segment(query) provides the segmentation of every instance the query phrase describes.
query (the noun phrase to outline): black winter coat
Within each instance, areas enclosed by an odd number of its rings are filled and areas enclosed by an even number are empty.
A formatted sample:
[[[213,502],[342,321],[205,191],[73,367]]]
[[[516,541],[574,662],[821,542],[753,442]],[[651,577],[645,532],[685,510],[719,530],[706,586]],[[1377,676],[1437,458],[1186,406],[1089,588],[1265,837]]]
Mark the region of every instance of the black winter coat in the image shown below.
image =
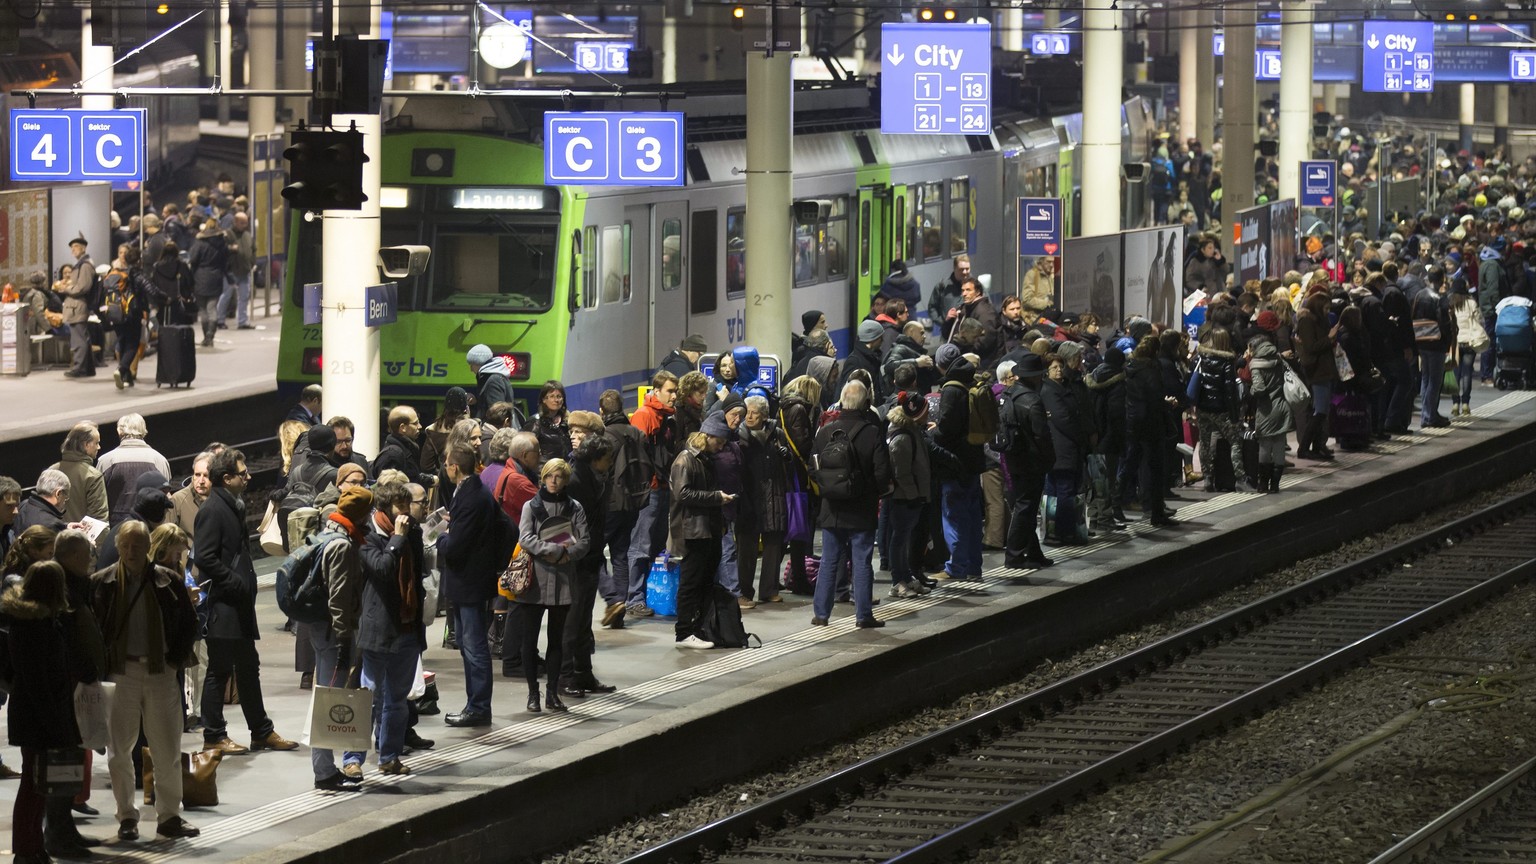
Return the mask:
[[[1162,372],[1156,359],[1133,359],[1127,361],[1125,397],[1128,435],[1144,442],[1162,441],[1166,431],[1164,393]]]
[[[1032,477],[1042,478],[1055,464],[1057,459],[1051,423],[1041,393],[1016,382],[1002,391],[1000,409],[1002,425],[1013,428],[1014,445],[1002,455],[1010,478],[1015,478],[1015,486],[1021,478]]]
[[[17,508],[14,524],[17,536],[27,528],[38,525],[57,531],[63,530],[67,525],[63,512],[34,491],[29,493]]]
[[[1083,432],[1085,407],[1079,404],[1077,394],[1065,383],[1046,378],[1041,387],[1041,399],[1048,417],[1054,456],[1051,466],[1052,470],[1075,471],[1081,469],[1090,444],[1088,437]]]
[[[411,482],[430,488],[433,477],[422,471],[420,463],[420,447],[418,443],[397,433],[390,433],[383,444],[371,467],[370,475],[376,478],[384,471],[392,469],[402,471]]]
[[[855,343],[843,364],[839,387],[849,382],[853,370],[862,369],[869,375],[875,387],[871,395],[871,404],[876,405],[882,404],[886,400],[887,389],[882,373],[880,351],[872,350],[862,343]]]
[[[858,465],[862,486],[855,497],[847,500],[822,499],[817,525],[823,528],[863,531],[877,528],[879,499],[890,491],[891,481],[889,452],[881,427],[871,420],[867,412],[853,411],[818,430],[813,451],[819,454],[837,429],[845,429],[852,446],[853,456]]]
[[[194,242],[188,256],[188,263],[191,269],[194,295],[200,298],[219,296],[223,290],[228,258],[228,248],[222,235],[211,239],[199,239]]]
[[[425,628],[420,602],[423,597],[424,556],[423,541],[420,527],[413,524],[405,536],[383,533],[373,526],[359,549],[359,554],[363,578],[357,633],[357,649],[382,652],[390,649],[397,638],[409,632],[415,635],[419,650],[426,650]],[[403,601],[401,590],[400,563],[408,557],[414,562],[414,589],[418,602],[414,619],[411,623],[402,622],[400,612]]]
[[[1198,350],[1197,372],[1199,381],[1196,392],[1196,407],[1201,411],[1227,415],[1235,422],[1238,416],[1239,403],[1236,373],[1236,355],[1232,352],[1222,351],[1202,345]]]
[[[1123,367],[1112,367],[1105,363],[1099,365],[1085,381],[1092,399],[1095,424],[1099,437],[1096,452],[1102,455],[1119,455],[1124,452],[1127,438],[1126,376]]]
[[[13,746],[38,749],[79,746],[80,738],[73,708],[73,695],[76,684],[96,681],[95,669],[69,637],[69,630],[61,616],[50,615],[47,609],[21,597],[20,585],[7,589],[0,599],[0,612],[9,624],[7,647],[0,672],[12,682],[7,718],[9,742]]]
[[[223,487],[214,487],[195,517],[193,543],[195,565],[200,577],[208,583],[206,635],[210,638],[244,639],[255,640],[260,639],[255,610],[257,580],[250,554],[243,502]]]
[[[752,498],[750,510],[744,509],[749,526],[762,533],[782,532],[787,530],[787,513],[785,497],[793,458],[778,431],[777,420],[765,420],[765,432],[760,438],[743,425],[737,431],[744,448],[746,470],[751,481],[744,498]]]
[[[954,361],[945,378],[945,382],[940,388],[939,409],[932,441],[937,448],[955,456],[958,460],[958,466],[943,458],[935,459],[934,474],[939,481],[968,479],[978,477],[985,469],[985,458],[980,444],[970,444],[967,439],[969,428],[969,390],[974,384],[975,368],[962,357]],[[951,381],[962,386],[953,386]]]
[[[438,539],[437,548],[441,568],[444,597],[448,602],[461,604],[484,603],[495,597],[497,580],[508,561],[509,555],[503,555],[493,540],[497,535],[509,537],[517,533],[507,516],[477,475],[471,475],[461,481],[454,492],[449,514],[449,530]]]
[[[604,559],[606,517],[610,495],[608,474],[596,472],[589,461],[574,458],[570,460],[572,475],[565,491],[569,497],[580,505],[585,514],[589,538],[586,553],[576,564],[587,565],[594,570]]]

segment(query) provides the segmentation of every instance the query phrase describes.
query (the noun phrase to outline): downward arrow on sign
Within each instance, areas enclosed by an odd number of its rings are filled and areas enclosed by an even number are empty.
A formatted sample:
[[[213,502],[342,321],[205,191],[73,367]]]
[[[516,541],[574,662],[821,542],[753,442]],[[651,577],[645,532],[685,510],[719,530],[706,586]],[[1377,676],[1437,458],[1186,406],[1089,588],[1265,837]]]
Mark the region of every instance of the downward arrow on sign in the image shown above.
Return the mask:
[[[887,58],[893,66],[899,66],[900,64],[905,58],[900,52],[899,45],[895,45],[887,55]]]
[[[1367,40],[1367,45],[1374,50],[1381,44],[1374,34]]]

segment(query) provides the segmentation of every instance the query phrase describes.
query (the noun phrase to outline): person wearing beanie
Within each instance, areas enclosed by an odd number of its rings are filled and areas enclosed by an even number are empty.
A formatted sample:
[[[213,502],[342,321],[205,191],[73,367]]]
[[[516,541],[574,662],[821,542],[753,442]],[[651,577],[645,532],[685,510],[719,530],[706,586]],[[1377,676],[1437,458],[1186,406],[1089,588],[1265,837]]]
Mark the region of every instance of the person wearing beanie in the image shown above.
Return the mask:
[[[98,570],[115,565],[119,559],[116,539],[122,527],[130,521],[140,521],[151,531],[164,523],[173,506],[170,496],[157,487],[139,487],[135,492],[133,505],[128,514],[105,532],[97,545],[95,565]]]
[[[331,426],[322,423],[314,426],[307,432],[308,447],[290,468],[281,507],[288,512],[301,507],[314,506],[316,498],[321,491],[335,484],[337,469],[328,458],[335,448],[336,434]]]
[[[481,343],[473,346],[466,352],[466,362],[476,380],[475,398],[471,407],[471,416],[483,420],[488,410],[495,404],[514,401],[513,389],[510,380],[510,372],[505,362],[494,354],[489,346]]]
[[[1041,357],[1030,353],[1018,362],[1006,361],[998,366],[998,381],[1005,386],[1000,396],[1000,454],[1012,483],[1008,501],[1010,515],[1006,538],[1004,565],[1012,568],[1033,569],[1050,566],[1053,562],[1041,549],[1036,528],[1046,475],[1055,461],[1055,451],[1044,404],[1040,392],[1046,366]]]
[[[882,373],[882,346],[885,335],[885,328],[879,321],[867,319],[859,323],[856,333],[856,340],[843,364],[839,386],[848,382],[856,370],[862,370],[868,373],[873,384],[872,405],[883,404],[887,398],[884,377]]]
[[[926,435],[928,404],[921,392],[903,391],[897,394],[896,403],[886,414],[888,425],[887,445],[891,476],[892,492],[886,501],[890,549],[881,549],[890,565],[892,585],[889,595],[897,599],[930,593],[929,583],[923,579],[920,558],[914,555],[918,529],[930,500],[932,485],[930,448]]]
[[[1271,310],[1265,310],[1257,317],[1255,334],[1250,338],[1245,354],[1246,376],[1250,382],[1250,392],[1253,403],[1253,431],[1258,443],[1258,490],[1262,492],[1278,492],[1284,465],[1284,453],[1287,435],[1294,427],[1292,411],[1284,395],[1284,361],[1274,342],[1274,335],[1280,326],[1279,317]]]
[[[469,415],[469,394],[464,388],[455,386],[448,389],[445,394],[441,411],[435,420],[422,431],[420,454],[420,470],[428,474],[441,475],[445,461],[448,438],[455,424]],[[446,494],[439,502],[445,507],[449,501]],[[438,490],[442,491],[444,487],[439,476]]]
[[[658,366],[658,371],[667,371],[680,378],[689,372],[697,370],[700,357],[708,351],[707,343],[702,335],[692,334],[682,339],[679,346],[662,359]]]
[[[812,309],[802,313],[801,318],[803,330],[798,333],[791,333],[791,366],[800,365],[807,352],[806,337],[815,330],[825,330],[827,326],[825,315],[821,310]],[[792,378],[786,377],[781,380],[786,382]]]
[[[1105,489],[1093,498],[1090,515],[1096,525],[1122,527],[1128,522],[1122,509],[1119,476],[1119,467],[1128,442],[1126,404],[1125,354],[1120,348],[1112,346],[1105,350],[1101,363],[1090,372],[1084,382],[1089,395],[1089,410],[1099,437],[1090,460],[1102,460]]]
[[[358,659],[354,654],[361,607],[363,576],[359,548],[372,529],[373,494],[365,488],[349,484],[340,494],[336,510],[327,516],[323,531],[314,542],[321,546],[318,565],[327,589],[329,616],[326,626],[317,624],[306,628],[315,656],[315,683],[322,687],[345,688]],[[342,769],[338,770],[333,751],[326,748],[311,748],[311,758],[315,789],[337,791],[362,780],[363,752],[344,753]]]
[[[732,432],[722,414],[713,414],[703,420],[699,430],[688,437],[685,445],[672,462],[668,474],[669,497],[667,549],[682,553],[682,562],[678,578],[677,617],[674,631],[677,648],[704,649],[715,647],[713,643],[703,638],[700,629],[704,605],[710,602],[709,591],[721,562],[725,506],[734,502],[736,497],[721,490],[716,481],[709,457],[721,451]]]

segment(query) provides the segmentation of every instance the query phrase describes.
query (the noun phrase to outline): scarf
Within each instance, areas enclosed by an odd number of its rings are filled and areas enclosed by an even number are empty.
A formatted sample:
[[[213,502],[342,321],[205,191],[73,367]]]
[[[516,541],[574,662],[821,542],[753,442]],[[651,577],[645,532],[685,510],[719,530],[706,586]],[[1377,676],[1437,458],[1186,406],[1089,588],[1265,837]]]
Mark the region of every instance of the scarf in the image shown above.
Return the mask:
[[[350,519],[338,511],[328,515],[328,520],[337,524],[349,537],[355,544],[360,544],[366,535],[366,526],[354,526]]]
[[[399,606],[398,621],[404,627],[414,626],[420,609],[420,598],[417,592],[416,563],[408,548],[401,556],[396,575],[398,593],[401,601]],[[376,510],[374,514],[375,525],[388,537],[394,533],[394,524],[382,510]]]

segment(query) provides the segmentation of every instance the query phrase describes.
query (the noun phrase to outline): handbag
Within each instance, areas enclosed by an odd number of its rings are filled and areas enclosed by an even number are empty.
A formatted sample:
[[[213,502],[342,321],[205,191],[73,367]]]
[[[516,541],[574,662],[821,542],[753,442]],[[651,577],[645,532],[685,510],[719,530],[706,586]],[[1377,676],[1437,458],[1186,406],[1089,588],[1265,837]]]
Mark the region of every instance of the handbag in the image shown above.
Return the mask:
[[[1414,319],[1412,324],[1415,342],[1421,347],[1427,347],[1429,343],[1439,342],[1442,337],[1441,329],[1437,319]]]
[[[283,544],[282,520],[278,518],[276,503],[269,501],[268,506],[259,527],[259,543],[263,551],[268,555],[274,557],[281,557],[287,554]]]
[[[86,749],[97,750],[106,748],[110,742],[109,730],[112,698],[115,690],[115,684],[108,682],[77,683],[74,693],[74,709],[82,747]]]
[[[498,594],[510,600],[515,600],[518,595],[528,590],[533,580],[533,560],[531,555],[525,551],[519,542],[512,556],[498,580]]]
[[[1335,343],[1333,347],[1334,358],[1337,368],[1339,381],[1350,381],[1356,377],[1356,373],[1352,366],[1342,345]]]
[[[812,523],[810,493],[800,487],[798,472],[789,471],[790,489],[785,493],[786,511],[786,540],[792,542],[809,542],[812,538]]]
[[[1311,402],[1311,389],[1290,362],[1284,362],[1283,367],[1283,394],[1286,402],[1291,405],[1304,405]]]
[[[219,805],[216,771],[224,753],[218,750],[204,750],[191,754],[180,752],[180,769],[182,773],[182,805],[188,807],[210,807]],[[147,807],[155,803],[154,766],[150,748],[146,746],[142,748],[143,771],[142,776],[143,802]]]
[[[371,691],[364,689],[326,687],[317,684],[312,690],[311,702],[301,743],[314,748],[367,752],[372,746],[373,708]]]

